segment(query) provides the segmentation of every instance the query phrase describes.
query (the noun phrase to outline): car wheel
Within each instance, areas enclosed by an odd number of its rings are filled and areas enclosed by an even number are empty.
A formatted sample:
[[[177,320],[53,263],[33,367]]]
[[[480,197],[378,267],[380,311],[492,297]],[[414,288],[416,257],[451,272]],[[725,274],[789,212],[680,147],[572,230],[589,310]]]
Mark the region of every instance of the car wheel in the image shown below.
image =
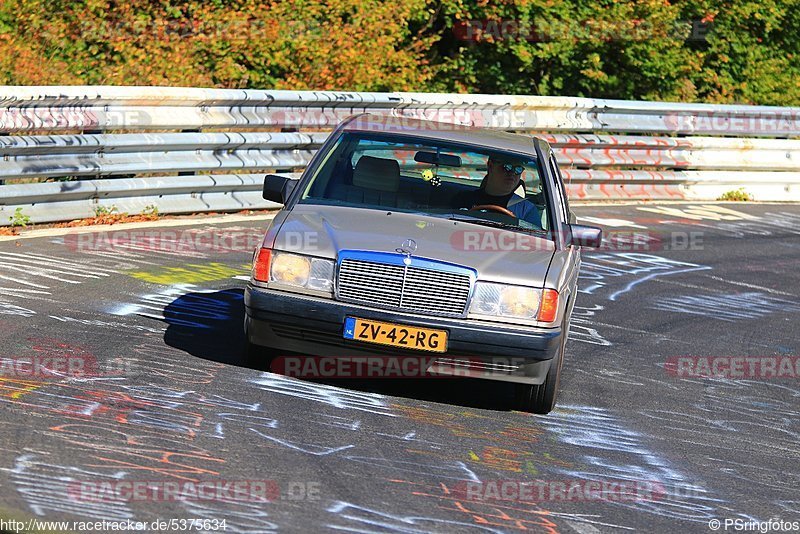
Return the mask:
[[[516,384],[516,406],[518,410],[538,414],[547,414],[555,407],[560,379],[569,327],[569,323],[565,319],[565,327],[557,352],[553,358],[544,382],[540,385]]]
[[[276,358],[274,349],[267,347],[254,344],[246,340],[243,357],[243,364],[249,367],[261,370],[270,371],[272,363]]]
[[[242,362],[245,366],[262,370],[270,370],[270,365],[275,358],[273,349],[252,343],[247,329],[247,323],[245,319],[244,337],[245,336],[242,358]]]

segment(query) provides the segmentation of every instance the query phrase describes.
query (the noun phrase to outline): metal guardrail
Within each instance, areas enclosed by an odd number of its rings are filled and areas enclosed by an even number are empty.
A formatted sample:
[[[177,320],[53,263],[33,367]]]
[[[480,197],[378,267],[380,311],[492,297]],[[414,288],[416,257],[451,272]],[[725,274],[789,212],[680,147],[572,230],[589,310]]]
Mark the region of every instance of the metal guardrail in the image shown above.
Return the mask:
[[[137,213],[147,205],[157,205],[161,213],[238,210],[271,207],[258,196],[263,172],[300,170],[336,124],[352,114],[366,112],[402,118],[418,118],[543,135],[554,147],[572,197],[586,199],[714,199],[726,191],[743,187],[758,200],[800,200],[800,140],[786,139],[800,135],[800,108],[789,108],[623,101],[557,97],[392,93],[303,92],[143,87],[4,87],[0,88],[0,183],[11,180],[72,179],[81,180],[0,185],[0,224],[7,224],[17,207],[35,223],[89,217],[97,206],[115,206],[121,212]]]
[[[205,171],[234,171],[244,169],[262,169],[304,167],[328,134],[270,133],[197,133],[157,134],[140,134],[7,137],[0,139],[0,149],[5,157],[0,164],[0,179],[35,177],[85,176],[106,176],[145,173],[194,172]]]
[[[108,210],[115,208],[120,212],[141,213],[151,206],[157,206],[160,213],[187,213],[237,211],[251,209],[278,208],[277,204],[263,200],[262,193],[264,174],[226,174],[221,175],[187,176],[169,176],[152,179],[130,178],[104,179],[87,181],[8,185],[0,187],[5,199],[13,206],[30,206],[31,210],[23,210],[27,216],[32,210],[39,222],[66,221],[85,218],[94,214],[96,208]],[[300,174],[289,174],[296,179]]]

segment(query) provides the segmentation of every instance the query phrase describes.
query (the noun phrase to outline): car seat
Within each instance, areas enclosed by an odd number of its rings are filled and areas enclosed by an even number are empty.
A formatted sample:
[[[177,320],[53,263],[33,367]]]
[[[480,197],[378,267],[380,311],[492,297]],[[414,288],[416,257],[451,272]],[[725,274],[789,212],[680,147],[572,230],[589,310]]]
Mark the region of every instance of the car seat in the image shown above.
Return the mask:
[[[392,159],[380,158],[365,155],[360,157],[353,172],[352,184],[338,183],[332,186],[330,197],[334,199],[356,204],[366,204],[393,207],[399,207],[410,201],[410,194],[400,192],[400,170],[398,162]]]

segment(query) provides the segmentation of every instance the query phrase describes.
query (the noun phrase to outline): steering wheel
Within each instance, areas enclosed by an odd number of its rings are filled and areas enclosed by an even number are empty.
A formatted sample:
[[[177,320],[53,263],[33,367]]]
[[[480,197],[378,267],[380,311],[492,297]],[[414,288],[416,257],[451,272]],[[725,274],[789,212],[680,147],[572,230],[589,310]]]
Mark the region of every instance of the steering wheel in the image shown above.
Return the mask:
[[[506,208],[498,205],[477,205],[472,207],[469,211],[486,210],[493,211],[516,218],[515,214]]]

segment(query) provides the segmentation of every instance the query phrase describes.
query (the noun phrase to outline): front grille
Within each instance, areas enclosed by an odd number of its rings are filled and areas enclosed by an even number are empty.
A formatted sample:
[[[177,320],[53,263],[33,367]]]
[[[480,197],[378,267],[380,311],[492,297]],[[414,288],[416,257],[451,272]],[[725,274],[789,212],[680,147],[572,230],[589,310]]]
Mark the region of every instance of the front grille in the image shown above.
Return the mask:
[[[414,259],[409,267],[400,262],[387,263],[350,258],[343,258],[339,264],[337,294],[340,300],[379,307],[432,315],[455,316],[464,316],[472,285],[473,276],[465,268],[463,273],[435,269],[435,261]],[[425,268],[414,266],[413,262],[426,264]]]
[[[391,307],[400,307],[403,285],[405,266],[395,265],[388,265],[348,259],[342,261],[339,269],[338,284],[338,292],[341,299]]]
[[[293,325],[275,324],[270,324],[271,327],[276,336],[304,341],[313,342],[331,345],[345,345],[347,340],[344,339],[340,333],[334,333],[305,329]]]

